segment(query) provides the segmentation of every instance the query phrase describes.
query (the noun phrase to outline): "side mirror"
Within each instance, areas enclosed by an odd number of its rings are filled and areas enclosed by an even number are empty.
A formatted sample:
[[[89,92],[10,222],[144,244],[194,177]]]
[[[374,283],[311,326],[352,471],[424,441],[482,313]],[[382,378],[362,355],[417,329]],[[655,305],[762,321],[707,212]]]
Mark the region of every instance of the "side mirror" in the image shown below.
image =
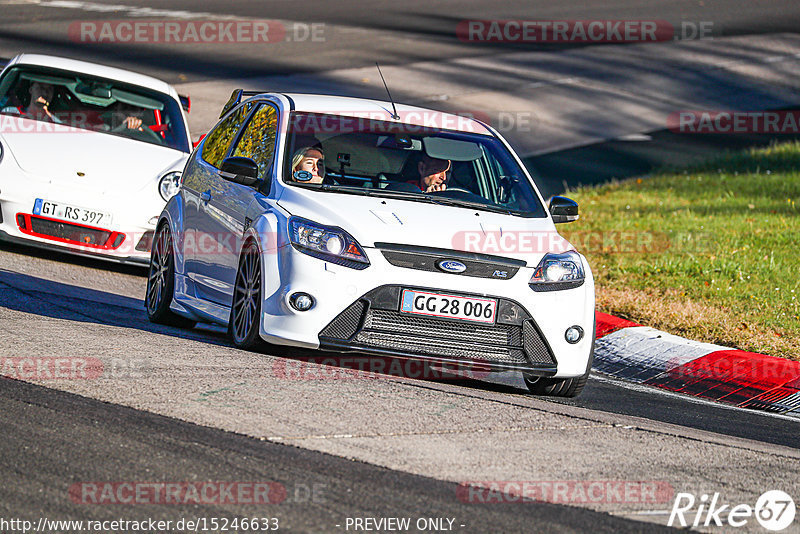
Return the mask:
[[[555,224],[573,222],[579,219],[579,213],[578,204],[574,201],[568,198],[559,196],[553,196],[549,202],[549,211],[553,219]]]
[[[251,187],[259,184],[258,175],[258,166],[252,159],[244,157],[229,157],[224,160],[221,166],[219,174],[223,179],[236,183]]]

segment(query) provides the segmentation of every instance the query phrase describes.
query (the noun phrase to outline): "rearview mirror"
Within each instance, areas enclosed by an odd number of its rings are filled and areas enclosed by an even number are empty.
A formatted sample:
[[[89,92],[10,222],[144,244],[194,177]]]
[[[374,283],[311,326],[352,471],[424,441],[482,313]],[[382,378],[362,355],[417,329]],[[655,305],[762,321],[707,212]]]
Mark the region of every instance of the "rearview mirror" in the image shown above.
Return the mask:
[[[229,181],[247,186],[254,186],[259,183],[258,176],[258,166],[252,159],[244,157],[229,157],[224,160],[221,166],[219,174],[222,178]]]
[[[579,219],[579,213],[578,204],[574,201],[568,198],[559,196],[553,196],[549,202],[549,211],[553,219],[555,224],[573,222]]]
[[[110,99],[112,96],[112,92],[110,87],[102,86],[94,84],[82,83],[78,83],[75,87],[75,92],[85,96],[96,97],[106,99]]]

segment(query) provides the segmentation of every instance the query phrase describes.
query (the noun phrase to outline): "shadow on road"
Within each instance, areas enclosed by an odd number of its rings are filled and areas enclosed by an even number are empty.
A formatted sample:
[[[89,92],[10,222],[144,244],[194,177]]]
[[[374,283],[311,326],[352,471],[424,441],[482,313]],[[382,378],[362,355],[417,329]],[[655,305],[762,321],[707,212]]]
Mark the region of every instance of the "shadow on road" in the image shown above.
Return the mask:
[[[147,319],[143,300],[0,269],[0,308],[61,320],[137,329],[147,332],[203,342],[219,346],[230,346],[225,328],[217,325],[200,324],[195,329],[183,329],[154,324]],[[360,353],[342,353],[269,345],[259,351],[263,354],[286,359],[272,364],[273,371],[293,380],[410,379],[435,382],[445,382],[463,387],[506,393],[527,393],[513,385],[501,382],[503,373],[491,372],[482,366],[469,366],[456,369],[452,366],[444,367],[421,361],[383,356],[373,356]]]

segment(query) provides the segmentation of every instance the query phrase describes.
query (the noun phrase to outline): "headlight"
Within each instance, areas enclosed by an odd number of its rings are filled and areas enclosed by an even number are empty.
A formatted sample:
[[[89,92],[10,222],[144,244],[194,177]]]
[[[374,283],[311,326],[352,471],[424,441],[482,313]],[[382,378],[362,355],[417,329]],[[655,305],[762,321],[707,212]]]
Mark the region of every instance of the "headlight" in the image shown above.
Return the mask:
[[[179,171],[174,171],[165,175],[160,179],[159,186],[159,193],[164,200],[167,201],[178,192],[180,188],[181,172]]]
[[[370,264],[362,248],[353,237],[340,228],[326,226],[298,217],[291,217],[289,221],[289,234],[292,245],[301,252],[324,260],[357,269],[364,269]]]
[[[536,291],[543,291],[574,288],[579,286],[584,282],[585,274],[581,258],[577,252],[571,251],[563,253],[549,253],[544,256],[537,266],[529,283],[530,287]]]

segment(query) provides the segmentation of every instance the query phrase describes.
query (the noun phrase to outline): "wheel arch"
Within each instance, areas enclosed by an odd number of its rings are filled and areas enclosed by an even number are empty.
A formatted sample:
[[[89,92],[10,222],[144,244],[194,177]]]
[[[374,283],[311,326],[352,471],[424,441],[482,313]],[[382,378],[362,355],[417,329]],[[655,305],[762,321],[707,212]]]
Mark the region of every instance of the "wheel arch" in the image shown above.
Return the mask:
[[[168,200],[160,215],[156,227],[156,231],[162,227],[162,225],[167,224],[172,235],[175,260],[175,271],[176,275],[183,275],[185,271],[184,243],[185,233],[183,230],[184,226],[183,207],[183,192],[180,191]]]

